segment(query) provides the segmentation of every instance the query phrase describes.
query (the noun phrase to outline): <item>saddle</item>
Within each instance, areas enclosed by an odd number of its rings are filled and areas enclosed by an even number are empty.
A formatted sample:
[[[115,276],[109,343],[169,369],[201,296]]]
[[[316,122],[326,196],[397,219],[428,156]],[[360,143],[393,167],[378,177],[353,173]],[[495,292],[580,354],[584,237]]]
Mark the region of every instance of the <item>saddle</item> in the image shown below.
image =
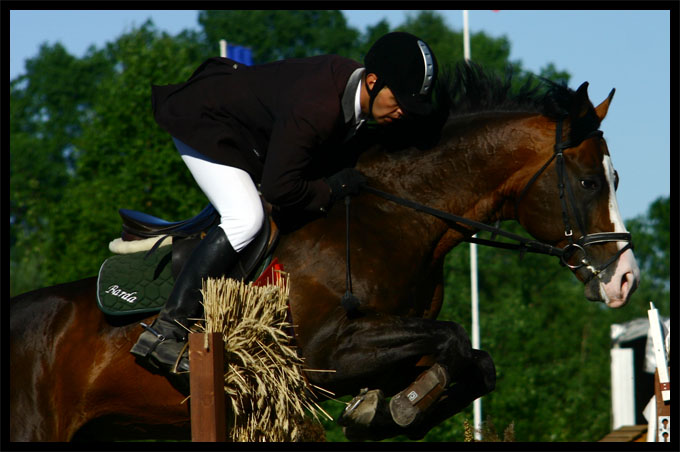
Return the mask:
[[[164,305],[178,276],[192,251],[206,234],[219,224],[219,215],[212,205],[208,204],[197,216],[182,221],[170,222],[139,211],[120,209],[119,213],[122,219],[122,236],[109,244],[110,250],[116,254],[103,262],[98,275],[97,292],[98,307],[106,314],[116,316],[132,314],[158,312]],[[270,264],[278,240],[279,232],[271,216],[271,206],[262,200],[265,214],[262,226],[256,238],[239,253],[240,260],[226,277],[250,282],[256,279]]]

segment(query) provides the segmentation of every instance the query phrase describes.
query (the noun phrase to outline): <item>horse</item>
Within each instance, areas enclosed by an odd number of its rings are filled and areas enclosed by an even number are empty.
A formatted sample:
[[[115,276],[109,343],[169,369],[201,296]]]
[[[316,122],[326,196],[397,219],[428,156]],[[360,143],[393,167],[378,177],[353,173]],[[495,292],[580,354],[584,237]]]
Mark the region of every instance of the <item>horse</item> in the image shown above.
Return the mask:
[[[588,98],[586,81],[575,91],[562,84],[532,80],[519,90],[511,89],[511,80],[498,78],[469,63],[443,74],[437,92],[437,126],[434,132],[423,122],[413,129],[403,128],[403,135],[373,145],[357,156],[356,167],[366,176],[368,188],[351,199],[351,208],[333,207],[328,213],[282,233],[275,254],[291,277],[290,304],[297,346],[304,359],[308,381],[338,396],[367,394],[365,388],[395,397],[436,366],[445,370],[445,383],[412,425],[397,424],[382,405],[360,439],[381,439],[403,434],[414,440],[495,388],[495,369],[490,354],[473,348],[464,328],[454,322],[436,320],[443,301],[443,261],[448,251],[486,226],[500,220],[516,220],[534,240],[522,243],[523,249],[541,247],[561,260],[584,285],[585,298],[616,308],[624,306],[637,286],[640,274],[616,201],[618,180],[605,139],[598,129],[608,110],[615,90],[595,108]],[[167,377],[141,368],[129,351],[142,330],[139,319],[150,325],[153,314],[125,320],[105,316],[95,305],[96,277],[31,291],[10,299],[10,441],[59,441],[190,437],[189,407],[183,394]],[[360,302],[357,311],[346,309],[342,302],[350,281],[352,294]],[[419,144],[425,134],[429,144]],[[346,258],[351,255],[351,273]]]

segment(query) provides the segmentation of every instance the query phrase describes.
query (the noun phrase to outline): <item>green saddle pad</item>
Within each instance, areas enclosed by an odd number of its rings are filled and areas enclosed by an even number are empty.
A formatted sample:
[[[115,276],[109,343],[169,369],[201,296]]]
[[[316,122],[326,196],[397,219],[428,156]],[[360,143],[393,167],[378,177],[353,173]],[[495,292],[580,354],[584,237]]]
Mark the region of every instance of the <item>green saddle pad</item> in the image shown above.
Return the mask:
[[[164,305],[170,294],[174,284],[171,261],[172,253],[172,246],[166,246],[158,249],[145,259],[146,251],[129,254],[114,255],[103,262],[99,272],[97,287],[97,299],[98,307],[107,315],[123,315],[158,312]]]

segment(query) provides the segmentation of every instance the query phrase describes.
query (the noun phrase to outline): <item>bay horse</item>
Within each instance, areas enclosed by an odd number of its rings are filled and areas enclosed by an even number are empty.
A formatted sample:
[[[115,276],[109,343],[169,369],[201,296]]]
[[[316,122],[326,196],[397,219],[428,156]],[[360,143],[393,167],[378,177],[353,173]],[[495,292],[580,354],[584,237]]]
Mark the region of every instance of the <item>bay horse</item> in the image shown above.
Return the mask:
[[[639,270],[617,206],[615,191],[618,181],[605,140],[599,130],[615,91],[595,108],[587,96],[587,82],[574,91],[565,86],[546,82],[511,91],[509,79],[501,80],[472,65],[462,65],[442,77],[438,98],[440,115],[436,138],[425,148],[400,139],[373,146],[359,156],[356,167],[367,176],[369,186],[442,212],[486,224],[499,220],[517,220],[536,241],[561,252],[561,259],[584,285],[586,298],[617,308],[625,305],[638,284]],[[345,210],[340,207],[282,235],[275,255],[291,276],[290,302],[297,343],[308,368],[336,372],[306,372],[310,382],[338,395],[356,395],[362,388],[379,389],[390,397],[409,386],[424,370],[438,364],[448,370],[450,382],[419,423],[408,427],[385,423],[365,437],[376,440],[401,434],[420,439],[429,429],[495,388],[495,370],[489,353],[473,349],[464,328],[453,322],[436,320],[443,301],[443,262],[447,252],[479,230],[399,204],[367,190],[352,199],[350,232],[352,292],[360,301],[360,315],[349,315],[340,302],[347,289],[346,269]],[[166,377],[141,368],[129,351],[142,330],[137,319],[122,321],[105,316],[96,306],[95,277],[28,292],[10,301],[10,441],[62,441],[189,437],[189,405]],[[434,135],[425,128],[405,131],[410,136]]]

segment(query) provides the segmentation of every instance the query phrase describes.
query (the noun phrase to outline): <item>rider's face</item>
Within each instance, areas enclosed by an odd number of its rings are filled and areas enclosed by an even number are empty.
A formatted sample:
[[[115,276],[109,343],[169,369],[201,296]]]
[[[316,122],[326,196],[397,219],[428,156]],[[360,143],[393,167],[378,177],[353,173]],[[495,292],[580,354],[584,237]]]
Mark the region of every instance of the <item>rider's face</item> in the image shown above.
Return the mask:
[[[403,117],[404,113],[403,109],[401,108],[389,87],[385,86],[381,90],[376,97],[373,106],[372,114],[376,122],[380,125],[388,124]]]
[[[380,125],[385,125],[403,117],[406,113],[398,103],[394,95],[388,86],[384,86],[378,93],[373,104],[372,111],[368,111],[369,102],[368,93],[362,93],[362,106],[365,114],[371,114],[375,120]],[[366,80],[367,85],[372,89],[376,82],[377,78],[374,74],[368,74]]]

